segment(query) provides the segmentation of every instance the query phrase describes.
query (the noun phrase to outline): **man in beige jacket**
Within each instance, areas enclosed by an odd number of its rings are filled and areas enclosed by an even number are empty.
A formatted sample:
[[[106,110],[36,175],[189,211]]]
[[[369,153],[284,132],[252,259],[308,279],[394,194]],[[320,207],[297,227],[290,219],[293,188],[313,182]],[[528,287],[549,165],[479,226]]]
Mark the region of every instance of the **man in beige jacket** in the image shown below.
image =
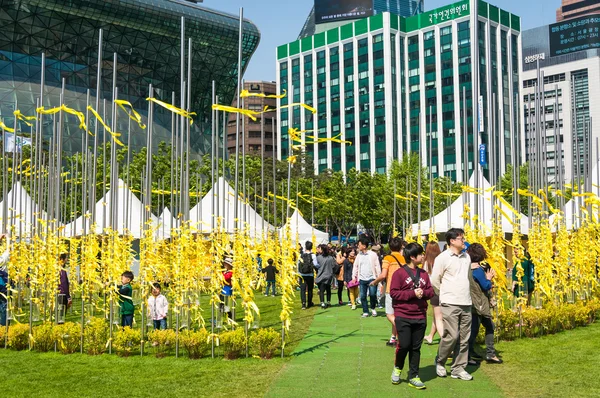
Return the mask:
[[[435,290],[439,291],[440,303],[443,317],[444,333],[440,342],[436,359],[436,372],[439,377],[446,377],[445,363],[459,341],[459,348],[452,363],[451,372],[452,379],[470,380],[474,379],[465,369],[468,362],[468,347],[471,325],[471,307],[472,303],[470,293],[469,272],[471,264],[469,255],[464,252],[465,244],[464,233],[462,229],[452,228],[446,234],[448,249],[439,255],[436,259],[436,263],[431,276],[431,282]]]

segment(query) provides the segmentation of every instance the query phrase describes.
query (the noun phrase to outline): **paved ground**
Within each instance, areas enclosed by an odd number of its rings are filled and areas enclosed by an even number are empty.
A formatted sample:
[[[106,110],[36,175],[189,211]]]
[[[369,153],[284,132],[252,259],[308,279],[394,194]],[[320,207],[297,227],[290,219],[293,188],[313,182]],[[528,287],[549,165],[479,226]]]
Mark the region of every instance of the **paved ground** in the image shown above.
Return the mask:
[[[266,394],[267,397],[389,397],[397,394],[403,396],[416,396],[425,395],[439,397],[502,397],[501,391],[481,370],[474,368],[467,369],[474,375],[474,380],[469,382],[448,378],[443,379],[436,376],[433,362],[437,349],[437,344],[430,346],[425,344],[422,349],[420,378],[428,387],[423,392],[410,388],[406,382],[408,365],[406,363],[401,385],[392,385],[390,378],[393,365],[394,349],[384,344],[390,333],[390,326],[381,309],[378,317],[362,319],[360,309],[353,311],[347,306],[340,307],[336,306],[326,310],[313,309],[316,313],[312,324],[306,336],[296,349],[291,361],[286,364],[274,380]]]

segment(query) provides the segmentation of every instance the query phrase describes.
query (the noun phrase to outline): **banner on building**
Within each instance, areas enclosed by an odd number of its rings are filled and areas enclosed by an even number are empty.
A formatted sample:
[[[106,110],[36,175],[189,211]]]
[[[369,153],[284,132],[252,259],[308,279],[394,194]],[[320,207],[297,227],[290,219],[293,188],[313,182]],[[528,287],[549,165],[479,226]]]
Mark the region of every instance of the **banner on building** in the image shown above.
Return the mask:
[[[368,17],[374,15],[373,4],[373,0],[315,0],[314,6],[315,20],[316,24],[338,21],[342,20],[357,19]]]

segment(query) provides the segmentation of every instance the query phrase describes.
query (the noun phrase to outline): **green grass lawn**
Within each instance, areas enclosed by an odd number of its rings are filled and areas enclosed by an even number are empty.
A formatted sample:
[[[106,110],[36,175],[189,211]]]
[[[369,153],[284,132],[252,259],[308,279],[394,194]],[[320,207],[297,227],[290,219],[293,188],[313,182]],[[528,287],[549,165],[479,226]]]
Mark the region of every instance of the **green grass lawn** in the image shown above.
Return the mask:
[[[600,346],[600,322],[589,326],[583,327],[553,335],[530,339],[522,339],[510,342],[501,342],[496,346],[506,363],[499,365],[482,365],[482,371],[501,388],[507,397],[600,397],[600,369],[598,365],[600,357],[598,350]]]
[[[212,359],[188,360],[183,353],[181,358],[169,357],[158,359],[153,357],[150,347],[148,355],[123,358],[112,355],[91,356],[78,354],[68,355],[6,350],[0,348],[0,390],[3,397],[59,396],[66,397],[104,396],[108,394],[125,395],[129,397],[170,396],[253,397],[262,396],[275,376],[290,357],[265,360],[252,358],[229,361],[220,358]],[[286,355],[292,353],[307,332],[317,308],[301,311],[299,303],[294,306],[293,323],[286,343]],[[272,327],[280,331],[281,325],[279,319],[280,297],[272,298],[257,294],[256,301],[261,311],[260,327]],[[238,319],[242,316],[238,311]]]

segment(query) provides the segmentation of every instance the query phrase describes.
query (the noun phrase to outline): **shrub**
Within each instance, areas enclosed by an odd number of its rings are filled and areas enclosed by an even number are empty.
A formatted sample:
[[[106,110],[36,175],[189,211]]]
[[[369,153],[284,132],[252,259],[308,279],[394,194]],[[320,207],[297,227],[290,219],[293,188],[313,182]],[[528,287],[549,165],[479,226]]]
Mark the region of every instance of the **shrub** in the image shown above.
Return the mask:
[[[125,328],[118,330],[114,333],[112,343],[117,355],[125,357],[129,356],[134,350],[138,348],[141,341],[140,332],[129,327],[125,327]]]
[[[13,349],[18,350],[24,350],[29,348],[29,324],[17,324],[9,327],[8,338],[8,346]]]
[[[69,322],[55,327],[56,333],[56,338],[58,342],[58,346],[61,353],[66,354],[70,354],[75,352],[80,349],[81,337],[81,325],[78,323]]]
[[[159,358],[166,356],[175,346],[176,342],[176,334],[174,330],[170,329],[164,330],[154,330],[148,333],[148,342],[151,342],[155,352],[156,357]]]
[[[104,318],[92,318],[85,327],[84,332],[84,348],[89,355],[100,355],[106,351],[109,335],[109,330],[107,322]]]
[[[53,323],[47,322],[39,326],[33,328],[33,332],[34,348],[38,351],[43,352],[47,352],[54,349],[56,341],[56,332]]]
[[[507,310],[499,312],[499,321],[496,330],[498,335],[500,339],[507,340],[513,340],[518,334],[519,317],[519,313],[515,311],[511,310]]]
[[[210,351],[211,351],[212,345],[209,334],[206,329],[201,329],[195,332],[193,331],[187,330],[181,333],[180,334],[180,342],[187,352],[190,359],[198,359],[207,356]]]
[[[264,359],[271,359],[280,346],[281,336],[278,332],[271,328],[266,329],[261,329],[251,334],[249,341],[253,354],[257,355]]]
[[[246,340],[245,333],[243,328],[238,328],[234,331],[230,331],[222,333],[219,337],[220,341],[220,345],[222,346],[225,359],[235,359],[239,357],[245,350],[246,344]]]

